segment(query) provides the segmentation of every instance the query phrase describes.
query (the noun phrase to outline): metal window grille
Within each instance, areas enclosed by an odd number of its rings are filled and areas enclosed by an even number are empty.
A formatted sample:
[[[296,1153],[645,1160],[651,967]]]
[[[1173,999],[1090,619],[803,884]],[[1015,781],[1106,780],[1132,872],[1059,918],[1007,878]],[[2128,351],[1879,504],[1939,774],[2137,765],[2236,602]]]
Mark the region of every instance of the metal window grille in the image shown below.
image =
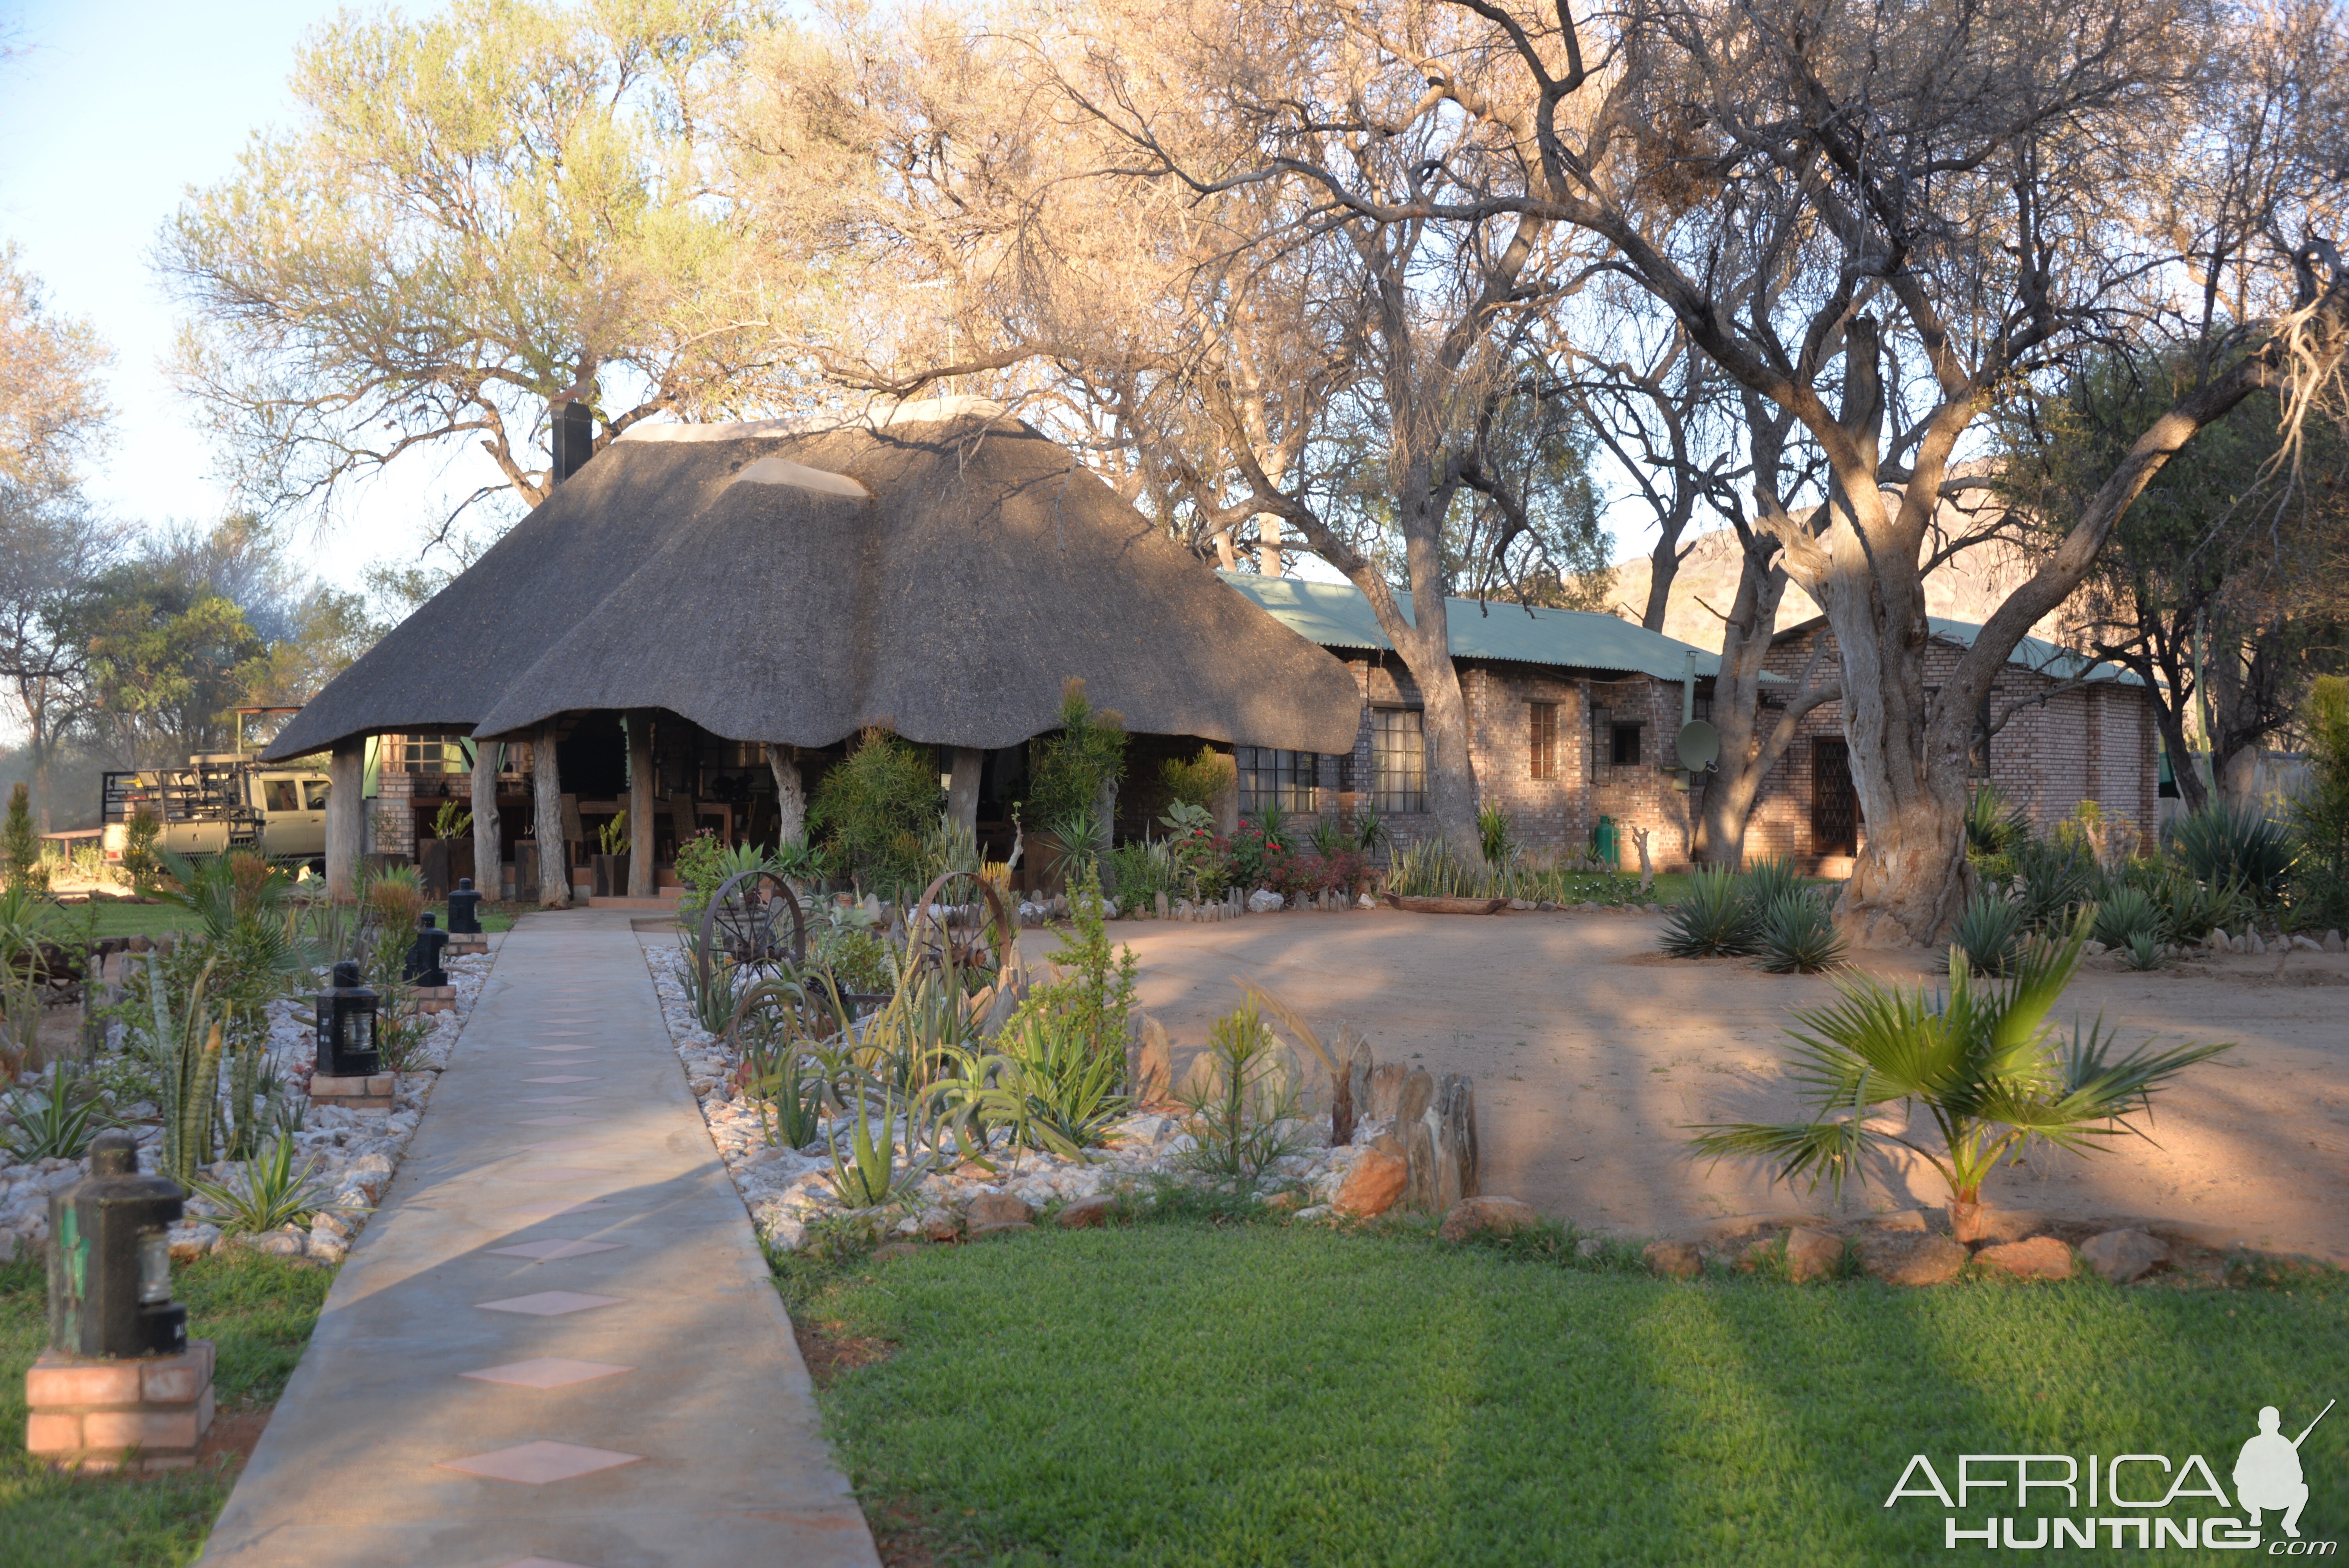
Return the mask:
[[[1557,705],[1553,703],[1533,703],[1529,706],[1529,727],[1530,777],[1537,780],[1550,780],[1557,778]]]
[[[1641,734],[1643,727],[1636,723],[1615,723],[1611,727],[1610,764],[1619,767],[1638,766],[1641,759]]]
[[[1381,813],[1413,813],[1426,810],[1426,750],[1421,709],[1382,708],[1374,711],[1372,809]]]
[[[1236,748],[1240,810],[1244,812],[1260,810],[1268,805],[1286,810],[1315,811],[1318,753],[1243,746]]]

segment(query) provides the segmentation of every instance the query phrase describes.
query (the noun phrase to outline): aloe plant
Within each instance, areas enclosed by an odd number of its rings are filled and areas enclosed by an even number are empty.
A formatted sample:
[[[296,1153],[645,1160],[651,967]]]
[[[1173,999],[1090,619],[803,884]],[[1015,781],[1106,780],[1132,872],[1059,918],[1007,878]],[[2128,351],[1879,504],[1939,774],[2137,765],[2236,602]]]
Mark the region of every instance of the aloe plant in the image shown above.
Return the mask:
[[[1951,954],[1946,992],[1889,985],[1866,975],[1845,981],[1837,1005],[1795,1013],[1795,1080],[1806,1116],[1789,1124],[1718,1123],[1691,1127],[1692,1151],[1701,1156],[1756,1158],[1774,1164],[1773,1180],[1826,1181],[1839,1193],[1847,1179],[1866,1180],[1865,1159],[1882,1143],[1899,1144],[1926,1160],[1944,1180],[1954,1210],[1980,1202],[1982,1185],[1997,1168],[2041,1141],[2079,1153],[2109,1149],[2119,1137],[2143,1134],[2127,1120],[2183,1070],[2232,1047],[2191,1043],[2157,1051],[2149,1043],[2118,1059],[2102,1020],[2084,1027],[2075,1019],[2067,1039],[2046,1020],[2076,969],[2087,934],[2082,922],[2062,942],[2033,941],[2023,949],[2007,981],[1980,982],[1958,951]],[[1933,1130],[1920,1139],[1880,1130],[1882,1113],[1896,1106],[1904,1114],[1921,1108]]]
[[[217,1222],[225,1233],[260,1233],[306,1222],[327,1204],[310,1179],[317,1162],[307,1160],[298,1172],[293,1167],[293,1140],[281,1136],[261,1155],[243,1161],[227,1182],[217,1182],[198,1177],[182,1178],[186,1185],[217,1211]]]
[[[59,1063],[53,1072],[44,1096],[37,1100],[23,1091],[11,1092],[6,1100],[6,1113],[14,1130],[0,1137],[0,1145],[13,1160],[26,1164],[47,1158],[77,1160],[87,1150],[98,1105],[95,1098],[77,1098],[78,1077],[67,1064]]]

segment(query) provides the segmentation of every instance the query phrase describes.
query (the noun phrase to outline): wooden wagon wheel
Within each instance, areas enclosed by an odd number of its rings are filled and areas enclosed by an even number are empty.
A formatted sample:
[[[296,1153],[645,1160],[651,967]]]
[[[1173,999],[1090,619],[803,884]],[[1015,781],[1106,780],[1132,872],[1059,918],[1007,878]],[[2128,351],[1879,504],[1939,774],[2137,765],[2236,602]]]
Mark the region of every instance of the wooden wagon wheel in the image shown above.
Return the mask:
[[[722,883],[703,911],[698,951],[698,983],[705,993],[710,982],[712,956],[719,944],[738,967],[755,968],[800,964],[806,952],[806,920],[788,880],[773,871],[756,870],[738,873]]]
[[[1017,966],[1017,934],[996,886],[975,872],[949,872],[936,878],[915,905],[907,932],[908,975],[929,968],[950,976],[957,992],[968,995],[978,989],[1000,985]],[[966,985],[964,976],[982,976],[982,986]],[[966,908],[979,911],[974,917],[960,914]],[[961,899],[947,897],[949,888]]]

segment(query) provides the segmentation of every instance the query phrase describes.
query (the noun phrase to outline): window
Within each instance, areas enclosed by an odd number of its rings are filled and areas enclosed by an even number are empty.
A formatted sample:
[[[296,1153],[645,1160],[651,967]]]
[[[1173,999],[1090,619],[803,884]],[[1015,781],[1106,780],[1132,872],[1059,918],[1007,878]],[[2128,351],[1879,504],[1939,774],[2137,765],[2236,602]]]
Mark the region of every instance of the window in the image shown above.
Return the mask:
[[[1374,772],[1371,806],[1379,813],[1413,813],[1425,811],[1426,754],[1421,709],[1379,708],[1373,714],[1372,758]]]
[[[330,780],[305,780],[303,786],[305,810],[323,810],[326,806],[330,785]]]
[[[1316,810],[1316,780],[1319,755],[1311,752],[1243,746],[1236,748],[1240,810],[1245,813],[1271,806],[1286,810],[1312,811]]]
[[[1641,762],[1642,725],[1636,723],[1614,723],[1611,727],[1610,764],[1617,767],[1636,767]]]
[[[435,775],[448,773],[463,773],[469,770],[461,744],[452,740],[429,739],[410,739],[404,742],[405,769],[408,773]]]
[[[292,812],[300,810],[298,788],[295,780],[284,779],[268,779],[264,780],[264,810],[268,812]]]
[[[1553,703],[1533,703],[1529,705],[1530,726],[1529,747],[1531,763],[1530,777],[1537,780],[1548,780],[1557,779],[1557,705]]]

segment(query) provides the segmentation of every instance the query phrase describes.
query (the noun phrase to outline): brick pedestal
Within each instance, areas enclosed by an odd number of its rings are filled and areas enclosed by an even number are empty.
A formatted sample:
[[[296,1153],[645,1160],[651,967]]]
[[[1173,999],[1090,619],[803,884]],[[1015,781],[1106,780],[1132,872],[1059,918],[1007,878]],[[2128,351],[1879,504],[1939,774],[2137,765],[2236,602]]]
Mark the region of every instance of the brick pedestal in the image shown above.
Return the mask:
[[[409,993],[413,998],[415,1008],[419,1013],[427,1015],[453,1011],[455,1001],[455,989],[453,985],[437,987],[417,986],[411,987]]]
[[[309,1096],[313,1105],[330,1105],[347,1109],[392,1111],[396,1107],[398,1074],[384,1073],[364,1077],[339,1077],[319,1074],[311,1078]]]
[[[160,1470],[192,1466],[199,1443],[213,1419],[213,1345],[208,1340],[191,1340],[181,1354],[135,1359],[88,1359],[52,1350],[41,1354],[27,1374],[27,1451],[59,1467],[100,1470]]]
[[[484,954],[488,951],[487,933],[451,934],[444,952],[444,957],[454,957]]]

